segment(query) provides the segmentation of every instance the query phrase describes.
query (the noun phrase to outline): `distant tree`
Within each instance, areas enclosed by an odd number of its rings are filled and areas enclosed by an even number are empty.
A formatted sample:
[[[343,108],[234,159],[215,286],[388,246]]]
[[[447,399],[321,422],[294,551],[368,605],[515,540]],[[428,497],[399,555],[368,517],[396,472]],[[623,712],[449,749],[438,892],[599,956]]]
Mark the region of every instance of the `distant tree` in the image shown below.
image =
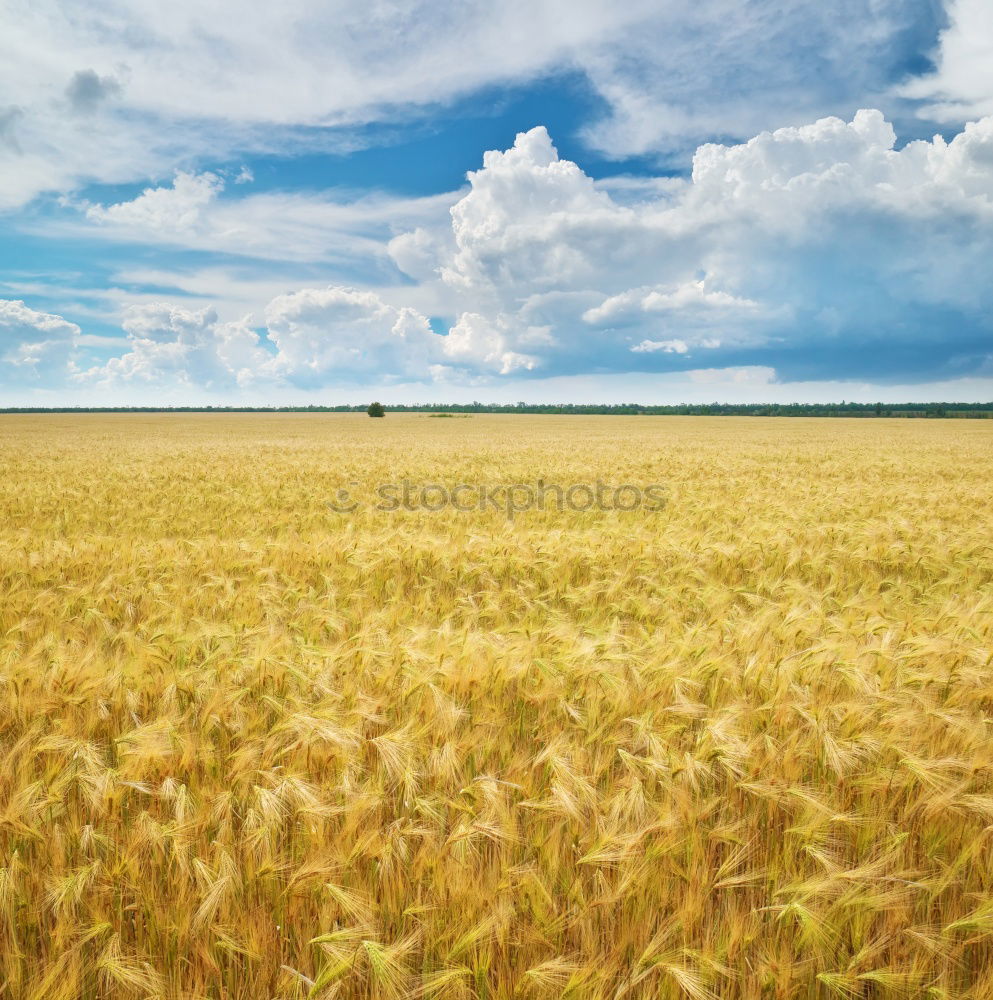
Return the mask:
[[[875,412],[876,416],[881,416],[882,412],[882,405],[879,401],[875,405]]]
[[[377,401],[370,404],[367,410],[368,416],[376,418],[381,418],[385,416],[385,410],[381,403]]]

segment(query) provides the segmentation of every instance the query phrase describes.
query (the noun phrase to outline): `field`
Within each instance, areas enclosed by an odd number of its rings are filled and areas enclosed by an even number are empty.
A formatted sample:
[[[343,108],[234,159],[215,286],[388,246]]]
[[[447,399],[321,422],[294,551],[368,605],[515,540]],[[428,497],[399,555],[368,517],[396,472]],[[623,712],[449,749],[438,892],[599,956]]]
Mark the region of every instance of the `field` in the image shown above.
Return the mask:
[[[0,997],[21,1000],[129,998],[456,1000],[993,997],[993,555],[993,425],[983,421],[515,416],[201,415],[14,415],[0,418]],[[375,488],[382,483],[594,483],[664,485],[663,510],[376,510]],[[329,508],[342,487],[361,505],[347,514]]]

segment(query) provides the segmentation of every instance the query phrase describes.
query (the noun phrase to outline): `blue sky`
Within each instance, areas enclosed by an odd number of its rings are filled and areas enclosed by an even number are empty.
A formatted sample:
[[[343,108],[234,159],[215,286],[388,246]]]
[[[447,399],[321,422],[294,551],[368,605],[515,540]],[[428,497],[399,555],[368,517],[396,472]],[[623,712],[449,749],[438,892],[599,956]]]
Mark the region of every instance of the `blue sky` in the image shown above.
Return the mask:
[[[633,0],[623,5],[587,0],[292,2],[274,7],[135,0],[92,7],[41,0],[30,7],[0,0],[0,399],[8,405],[331,402],[465,400],[604,401],[993,399],[993,10],[986,0],[840,0],[830,6],[803,0]]]

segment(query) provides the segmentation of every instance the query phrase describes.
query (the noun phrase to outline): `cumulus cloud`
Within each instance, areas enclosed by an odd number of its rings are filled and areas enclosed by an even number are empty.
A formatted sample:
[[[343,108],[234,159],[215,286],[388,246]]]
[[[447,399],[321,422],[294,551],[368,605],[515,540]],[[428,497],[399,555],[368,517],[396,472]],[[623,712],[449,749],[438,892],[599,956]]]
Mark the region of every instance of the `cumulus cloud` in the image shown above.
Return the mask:
[[[419,225],[388,243],[396,265],[409,269],[417,283],[385,292],[340,286],[307,288],[274,297],[264,311],[264,335],[245,321],[223,324],[212,311],[189,312],[166,306],[146,306],[125,318],[131,350],[85,377],[135,381],[174,378],[202,385],[270,383],[301,386],[431,378],[464,382],[630,372],[733,371],[768,373],[789,381],[858,379],[891,383],[960,378],[991,368],[993,301],[987,270],[993,255],[993,117],[970,124],[955,137],[898,145],[894,129],[878,111],[865,110],[846,121],[834,117],[758,135],[743,144],[704,144],[695,155],[691,177],[641,189],[638,200],[616,197],[559,154],[544,127],[520,134],[511,148],[486,153],[465,194],[451,206],[448,231]],[[428,315],[451,315],[447,336],[433,333]],[[152,191],[141,218],[160,218],[153,197]],[[417,299],[445,306],[441,313],[413,307]]]
[[[134,383],[173,388],[195,386],[215,389],[250,383],[264,366],[269,356],[260,346],[259,335],[249,327],[247,319],[230,323],[219,323],[216,311],[209,308],[193,312],[163,302],[128,308],[121,324],[127,335],[129,351],[76,375],[77,382],[106,386]]]
[[[504,376],[520,369],[532,370],[539,366],[539,358],[510,349],[510,341],[518,342],[523,338],[511,336],[508,330],[500,328],[501,319],[494,325],[485,317],[477,313],[463,313],[444,340],[442,350],[446,357],[484,371],[495,371]],[[544,329],[537,331],[538,340],[547,339],[549,333]]]
[[[81,332],[78,326],[57,315],[37,311],[26,306],[22,300],[0,300],[0,378],[6,383],[17,383],[25,380],[56,385],[72,370],[72,358]]]
[[[389,306],[376,293],[341,287],[305,290],[275,298],[266,309],[266,326],[278,352],[266,370],[297,384],[317,385],[324,382],[379,374],[398,375],[413,371],[422,375],[431,361],[439,337],[432,332],[428,320],[414,309]]]
[[[388,244],[388,253],[398,268],[406,274],[419,280],[430,280],[437,275],[443,259],[446,255],[450,245],[451,231],[450,226],[439,226],[431,228],[420,227],[393,237]]]
[[[560,159],[543,127],[521,135],[510,150],[485,154],[483,169],[469,174],[470,190],[451,210],[454,248],[434,265],[455,303],[465,303],[450,336],[463,362],[492,363],[503,357],[526,356],[528,371],[628,370],[639,357],[642,365],[694,367],[705,350],[712,364],[764,363],[797,377],[826,377],[841,371],[894,378],[966,371],[989,353],[991,293],[985,275],[993,248],[993,117],[969,125],[949,143],[940,137],[897,148],[894,129],[879,112],[866,110],[847,122],[836,118],[760,134],[742,145],[704,144],[696,153],[690,179],[635,207],[616,201],[572,163]]]
[[[490,365],[507,356],[497,367],[540,369],[553,357],[589,364],[589,354],[603,354],[601,340],[579,318],[603,305],[606,299],[636,285],[662,286],[677,278],[682,266],[661,254],[656,220],[663,207],[657,204],[646,212],[618,204],[574,163],[560,159],[545,128],[539,127],[518,136],[512,149],[485,153],[482,169],[469,174],[470,191],[451,208],[452,249],[435,267],[455,304],[466,304],[452,332],[464,358],[488,359]],[[689,231],[682,239],[687,249],[696,239]],[[672,239],[675,250],[682,238]]]
[[[129,351],[77,375],[78,382],[105,386],[135,384],[223,389],[238,386],[294,386],[308,388],[402,375],[425,378],[433,361],[441,357],[443,338],[432,332],[427,319],[412,308],[391,306],[374,293],[338,286],[320,289],[310,288],[273,298],[265,309],[265,341],[251,325],[251,317],[223,323],[214,309],[187,310],[167,303],[152,303],[127,309],[122,325],[127,335]]]
[[[105,206],[89,205],[84,208],[87,218],[94,222],[156,233],[171,233],[188,231],[196,227],[206,207],[210,205],[224,188],[224,181],[215,174],[208,172],[197,174],[178,171],[170,187],[147,188],[133,200]]]

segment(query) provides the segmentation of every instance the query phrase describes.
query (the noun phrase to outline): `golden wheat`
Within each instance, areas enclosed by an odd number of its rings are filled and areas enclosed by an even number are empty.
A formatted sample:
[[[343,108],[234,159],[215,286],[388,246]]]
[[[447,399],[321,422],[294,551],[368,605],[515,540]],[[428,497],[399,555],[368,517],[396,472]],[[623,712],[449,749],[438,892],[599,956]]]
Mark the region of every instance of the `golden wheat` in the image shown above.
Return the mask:
[[[984,998],[993,995],[993,527],[989,518],[993,425],[981,422],[482,416],[447,422],[406,415],[5,416],[0,424],[0,996],[46,1000],[123,997],[426,1000],[889,997]],[[335,513],[326,505],[343,485],[366,501],[381,482],[591,482],[664,483],[670,500],[663,512],[445,511]]]

